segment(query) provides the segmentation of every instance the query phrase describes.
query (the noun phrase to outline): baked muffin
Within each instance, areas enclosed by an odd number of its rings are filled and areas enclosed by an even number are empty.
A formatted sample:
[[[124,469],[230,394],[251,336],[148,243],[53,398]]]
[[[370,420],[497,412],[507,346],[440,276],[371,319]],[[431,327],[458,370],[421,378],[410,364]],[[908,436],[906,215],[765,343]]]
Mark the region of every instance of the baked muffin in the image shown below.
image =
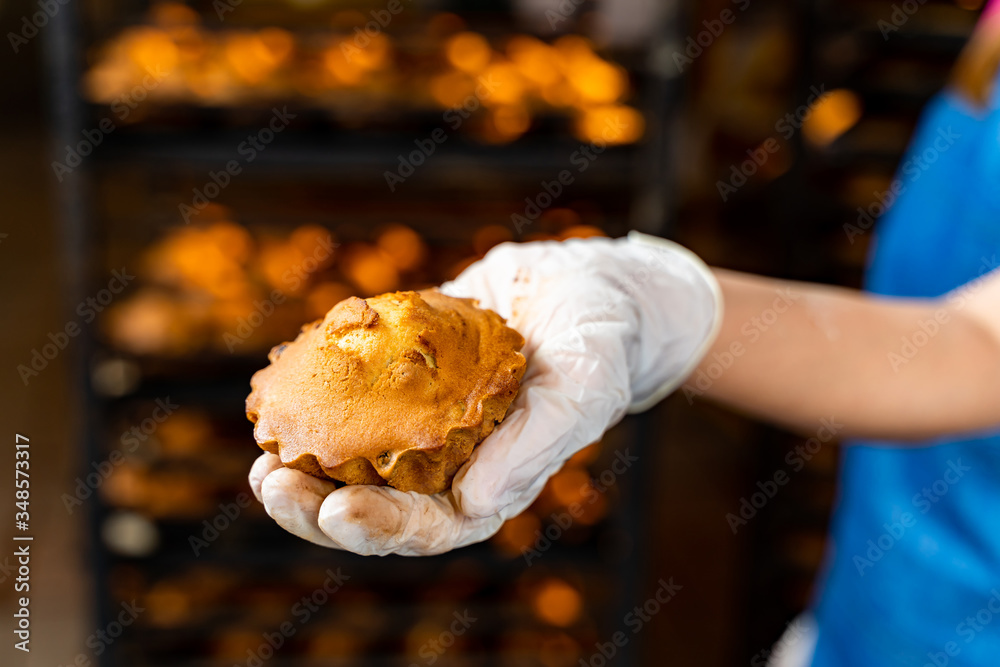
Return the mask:
[[[254,374],[246,407],[259,447],[279,455],[284,466],[349,484],[387,484],[404,491],[435,493],[448,489],[455,473],[504,415],[516,395],[524,372],[523,338],[496,313],[479,308],[474,300],[450,297],[433,289],[390,293],[366,299],[351,297],[337,304],[320,320],[304,327],[296,340],[271,349],[270,365]]]

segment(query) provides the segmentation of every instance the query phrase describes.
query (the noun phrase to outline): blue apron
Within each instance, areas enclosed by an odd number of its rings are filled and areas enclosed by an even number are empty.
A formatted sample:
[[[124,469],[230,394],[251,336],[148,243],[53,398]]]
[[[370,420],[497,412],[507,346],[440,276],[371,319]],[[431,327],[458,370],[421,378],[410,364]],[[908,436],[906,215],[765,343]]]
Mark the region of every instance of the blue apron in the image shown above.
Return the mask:
[[[1000,667],[1000,431],[935,441],[936,447],[915,449],[902,443],[860,442],[845,448],[830,548],[814,610],[820,628],[812,667],[956,666]],[[965,284],[1000,264],[1000,95],[995,95],[989,111],[976,110],[947,92],[929,104],[911,146],[897,173],[903,191],[879,222],[865,284],[872,293],[910,297],[936,297]],[[919,343],[925,339],[916,334],[910,341]]]

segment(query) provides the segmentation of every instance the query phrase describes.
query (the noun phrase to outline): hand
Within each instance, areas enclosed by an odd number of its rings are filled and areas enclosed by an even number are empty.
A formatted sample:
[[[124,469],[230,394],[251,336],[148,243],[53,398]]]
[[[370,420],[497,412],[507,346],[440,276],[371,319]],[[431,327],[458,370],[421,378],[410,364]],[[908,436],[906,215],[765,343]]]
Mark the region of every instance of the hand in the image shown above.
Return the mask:
[[[640,234],[627,239],[597,239],[500,245],[442,289],[448,295],[477,298],[481,306],[496,311],[524,336],[527,367],[521,388],[504,421],[477,448],[455,477],[450,491],[434,495],[402,492],[387,486],[348,486],[338,489],[331,483],[282,466],[277,456],[265,452],[255,463],[248,477],[254,492],[272,517],[288,531],[317,544],[364,554],[434,555],[487,539],[507,520],[521,512],[538,496],[547,480],[574,453],[598,439],[628,411],[644,410],[673,390],[695,366],[716,333],[721,306],[718,288],[707,268],[693,254],[674,244]]]

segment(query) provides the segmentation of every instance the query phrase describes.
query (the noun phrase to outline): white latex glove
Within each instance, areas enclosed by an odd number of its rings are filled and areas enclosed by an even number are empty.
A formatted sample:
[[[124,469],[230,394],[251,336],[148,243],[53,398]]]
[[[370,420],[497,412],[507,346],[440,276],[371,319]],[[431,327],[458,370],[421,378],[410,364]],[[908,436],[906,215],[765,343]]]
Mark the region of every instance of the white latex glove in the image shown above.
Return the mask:
[[[674,243],[635,233],[627,239],[594,239],[499,245],[441,289],[449,295],[478,298],[480,305],[496,311],[524,336],[527,367],[518,395],[503,422],[474,451],[469,461],[458,471],[450,491],[435,495],[402,492],[387,486],[347,486],[336,490],[334,484],[282,466],[277,456],[265,452],[255,463],[248,477],[254,492],[272,517],[288,531],[317,544],[364,554],[432,555],[484,540],[495,534],[505,520],[520,513],[538,496],[549,477],[574,453],[597,440],[628,411],[643,411],[671,392],[692,371],[714,338],[721,318],[721,296],[712,274],[696,256]]]

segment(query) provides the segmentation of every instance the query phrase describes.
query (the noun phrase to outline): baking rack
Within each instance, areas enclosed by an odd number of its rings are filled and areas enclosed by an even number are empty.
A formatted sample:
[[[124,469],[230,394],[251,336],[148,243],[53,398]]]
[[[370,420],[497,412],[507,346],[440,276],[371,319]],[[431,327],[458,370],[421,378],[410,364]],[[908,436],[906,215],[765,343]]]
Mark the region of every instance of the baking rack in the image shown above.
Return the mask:
[[[262,348],[233,356],[205,350],[180,357],[130,354],[114,347],[99,321],[82,336],[75,376],[81,404],[80,470],[107,458],[123,428],[142,419],[156,399],[168,397],[183,410],[193,405],[211,434],[198,445],[206,455],[168,456],[158,449],[156,435],[135,452],[143,468],[195,489],[192,511],[173,516],[169,507],[152,513],[120,507],[105,490],[121,487],[139,494],[147,481],[126,479],[119,469],[86,505],[88,565],[94,581],[93,627],[104,627],[117,616],[122,600],[139,599],[150,609],[93,663],[107,666],[243,664],[264,633],[289,620],[296,600],[311,593],[330,568],[350,575],[349,584],[299,627],[268,665],[398,665],[414,657],[414,645],[446,626],[452,611],[468,608],[479,620],[436,664],[557,664],[571,654],[585,657],[616,630],[644,591],[642,473],[611,490],[609,515],[595,526],[566,536],[533,568],[485,543],[433,558],[363,558],[315,547],[280,530],[254,501],[195,557],[190,543],[218,513],[218,503],[229,504],[248,491],[244,475],[256,453],[242,407],[251,373],[266,362]],[[482,210],[498,219],[511,209],[509,192],[532,193],[542,178],[552,178],[578,144],[554,121],[541,120],[541,129],[510,145],[488,147],[460,137],[448,142],[414,181],[390,198],[380,177],[404,147],[440,119],[440,114],[412,115],[401,128],[366,133],[340,130],[324,113],[304,107],[297,122],[220,197],[248,227],[289,228],[314,222],[333,230],[340,240],[365,240],[378,220],[401,220],[418,231],[432,248],[467,243],[473,228],[466,216]],[[142,251],[177,223],[176,204],[213,169],[224,163],[247,130],[258,126],[261,110],[225,110],[179,106],[165,121],[119,126],[79,168],[64,176],[58,190],[69,303],[77,303],[114,265],[139,265]],[[624,54],[640,93],[637,102],[648,121],[646,142],[609,150],[579,182],[573,196],[602,207],[598,225],[613,236],[634,228],[665,234],[670,211],[670,117],[676,112],[677,82],[647,55],[671,39],[677,20],[671,16],[648,49]],[[86,3],[64,5],[43,34],[56,147],[74,144],[108,109],[81,98],[81,79],[93,45],[140,21],[148,7],[144,2]],[[586,609],[568,628],[537,620],[526,601],[535,580],[558,576],[572,583],[582,594]],[[626,419],[605,441],[610,445],[590,467],[597,471],[623,442],[635,453],[652,434],[647,418]],[[452,3],[473,25],[507,19],[504,3]],[[271,5],[261,10],[267,21],[296,21],[294,12]],[[436,218],[420,214],[420,206],[438,204],[444,196],[451,204]],[[635,664],[638,646],[631,644],[618,651],[619,664]],[[213,13],[209,2],[192,5],[205,16]],[[554,644],[555,659],[537,648]]]

